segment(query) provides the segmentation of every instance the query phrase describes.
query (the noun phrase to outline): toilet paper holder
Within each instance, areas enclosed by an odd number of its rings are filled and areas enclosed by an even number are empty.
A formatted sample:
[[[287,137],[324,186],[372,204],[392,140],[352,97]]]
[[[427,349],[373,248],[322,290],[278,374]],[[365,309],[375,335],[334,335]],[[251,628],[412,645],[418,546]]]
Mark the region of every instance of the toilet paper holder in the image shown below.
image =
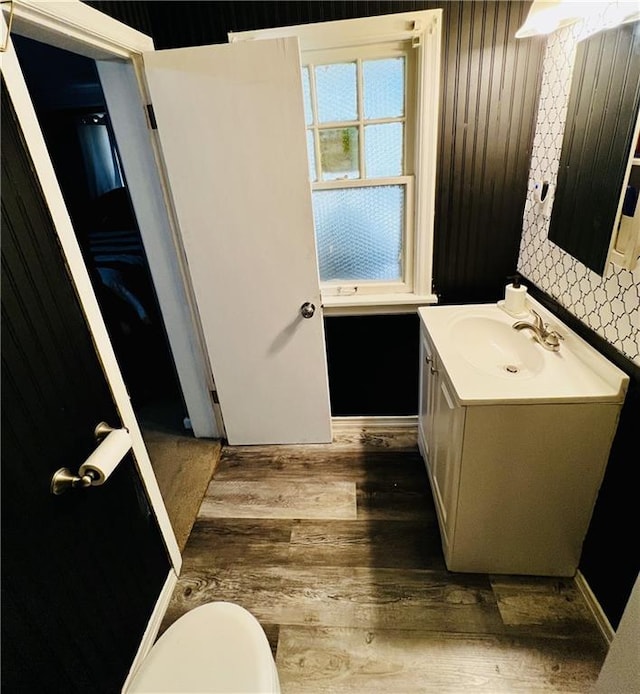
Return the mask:
[[[100,444],[96,450],[81,467],[78,474],[73,474],[68,467],[62,467],[55,472],[51,479],[50,490],[53,495],[60,495],[70,489],[80,489],[103,484],[116,466],[131,446],[128,430],[124,428],[119,430],[112,427],[105,422],[100,422],[94,429],[95,440]],[[116,453],[117,461],[110,461],[105,464],[108,469],[107,474],[88,463],[100,454],[101,445],[107,442],[107,438],[114,432],[121,432],[126,433],[126,440],[118,446]]]

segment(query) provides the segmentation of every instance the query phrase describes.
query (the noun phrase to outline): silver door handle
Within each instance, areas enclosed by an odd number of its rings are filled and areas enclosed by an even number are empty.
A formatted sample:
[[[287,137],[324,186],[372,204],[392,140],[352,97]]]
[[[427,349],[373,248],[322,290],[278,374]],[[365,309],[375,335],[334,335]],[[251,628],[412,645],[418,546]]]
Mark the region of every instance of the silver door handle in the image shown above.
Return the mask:
[[[314,315],[316,306],[314,304],[309,302],[305,302],[300,308],[300,313],[303,318],[308,319]]]
[[[77,475],[73,474],[69,468],[63,467],[56,471],[51,480],[50,490],[52,494],[59,495],[70,489],[86,488],[90,486],[98,486],[104,484],[113,471],[131,448],[132,442],[129,432],[126,428],[114,429],[102,421],[96,427],[94,433],[99,445],[80,467]]]

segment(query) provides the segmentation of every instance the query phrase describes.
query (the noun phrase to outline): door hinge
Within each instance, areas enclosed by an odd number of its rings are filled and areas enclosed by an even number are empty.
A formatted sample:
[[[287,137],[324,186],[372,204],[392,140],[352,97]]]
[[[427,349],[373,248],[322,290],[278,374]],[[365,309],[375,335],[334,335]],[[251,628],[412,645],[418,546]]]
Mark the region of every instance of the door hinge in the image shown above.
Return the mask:
[[[153,106],[152,104],[146,104],[146,108],[148,119],[149,127],[153,130],[157,130],[157,123]]]
[[[219,400],[218,395],[216,390],[211,390],[211,396],[214,403],[215,404],[219,404]]]

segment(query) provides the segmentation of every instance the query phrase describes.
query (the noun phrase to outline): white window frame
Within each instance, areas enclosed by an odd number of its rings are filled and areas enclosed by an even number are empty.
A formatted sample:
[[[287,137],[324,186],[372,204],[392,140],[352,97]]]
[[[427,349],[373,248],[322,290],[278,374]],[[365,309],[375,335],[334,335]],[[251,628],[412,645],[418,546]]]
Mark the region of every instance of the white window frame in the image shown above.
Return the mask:
[[[413,263],[414,233],[414,164],[415,158],[413,133],[415,129],[415,61],[410,52],[414,50],[409,41],[319,51],[306,51],[302,56],[302,65],[306,68],[343,62],[357,62],[358,88],[358,114],[354,120],[334,123],[318,123],[316,114],[317,98],[313,71],[309,69],[309,78],[313,116],[313,124],[306,129],[314,132],[316,178],[311,184],[312,191],[354,188],[371,188],[379,186],[401,186],[404,190],[404,214],[402,234],[402,250],[401,275],[396,281],[364,280],[321,280],[321,290],[324,304],[333,297],[363,296],[388,294],[393,295],[412,292],[414,271]],[[402,117],[369,120],[364,118],[362,99],[362,64],[365,60],[405,57],[405,103]],[[369,178],[365,176],[365,140],[361,137],[366,124],[379,122],[402,122],[404,130],[403,172],[397,176]],[[340,179],[322,180],[321,172],[319,139],[315,137],[315,131],[334,128],[339,129],[355,126],[359,133],[358,145],[360,177],[352,179]]]
[[[354,49],[372,48],[372,55],[381,54],[385,45],[390,50],[397,49],[399,43],[409,42],[416,54],[414,86],[409,85],[410,69],[407,63],[407,95],[408,111],[413,98],[415,105],[413,114],[407,113],[407,118],[414,120],[413,134],[406,132],[405,155],[412,171],[406,178],[406,218],[413,222],[406,224],[403,242],[403,277],[401,282],[329,282],[320,284],[325,315],[339,315],[347,313],[389,313],[413,311],[417,305],[436,303],[438,298],[432,293],[432,268],[435,204],[435,187],[439,106],[442,9],[379,16],[227,34],[230,42],[296,36],[299,41],[303,64],[327,62],[325,57],[330,50],[337,61]],[[384,185],[385,179],[349,179],[340,183],[346,186]],[[325,187],[322,182],[312,184],[315,190]]]

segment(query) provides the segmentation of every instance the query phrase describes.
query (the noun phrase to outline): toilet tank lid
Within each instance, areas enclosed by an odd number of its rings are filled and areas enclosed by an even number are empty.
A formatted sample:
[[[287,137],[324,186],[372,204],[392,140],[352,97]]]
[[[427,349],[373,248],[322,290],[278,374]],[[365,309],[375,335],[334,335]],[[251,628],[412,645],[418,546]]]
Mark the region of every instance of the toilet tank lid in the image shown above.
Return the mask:
[[[184,614],[168,628],[156,642],[136,673],[126,693],[147,694],[201,692],[219,693],[240,692],[279,692],[279,688],[275,665],[268,640],[258,620],[244,608],[237,604],[225,602],[211,602],[195,608]]]

